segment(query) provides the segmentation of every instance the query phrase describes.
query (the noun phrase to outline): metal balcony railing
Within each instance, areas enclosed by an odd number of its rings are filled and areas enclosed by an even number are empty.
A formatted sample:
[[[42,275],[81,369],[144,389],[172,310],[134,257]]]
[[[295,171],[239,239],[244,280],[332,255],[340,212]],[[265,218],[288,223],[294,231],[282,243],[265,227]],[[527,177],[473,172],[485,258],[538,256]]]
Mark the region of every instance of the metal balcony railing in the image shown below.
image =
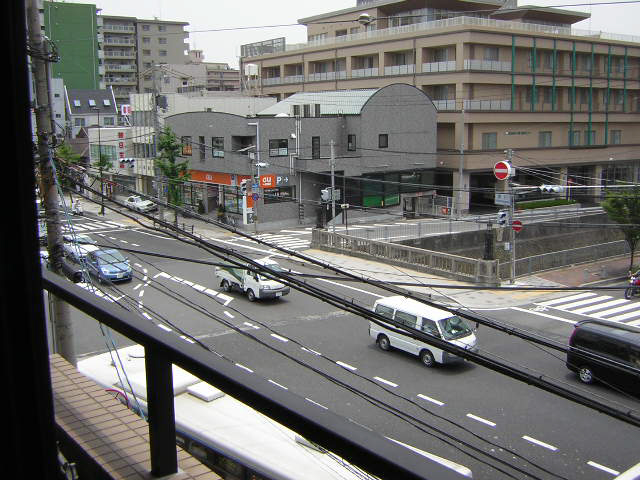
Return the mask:
[[[459,474],[376,433],[329,411],[315,407],[302,397],[285,390],[275,390],[266,379],[252,375],[197,345],[186,342],[178,335],[157,327],[154,323],[110,303],[97,300],[94,294],[47,270],[43,270],[43,285],[46,290],[101,323],[143,346],[145,350],[147,382],[154,387],[147,390],[151,469],[154,475],[160,477],[177,473],[176,433],[172,373],[172,364],[180,367],[203,381],[216,387],[272,419],[294,430],[308,439],[329,448],[335,453],[379,478],[428,479],[460,479]]]

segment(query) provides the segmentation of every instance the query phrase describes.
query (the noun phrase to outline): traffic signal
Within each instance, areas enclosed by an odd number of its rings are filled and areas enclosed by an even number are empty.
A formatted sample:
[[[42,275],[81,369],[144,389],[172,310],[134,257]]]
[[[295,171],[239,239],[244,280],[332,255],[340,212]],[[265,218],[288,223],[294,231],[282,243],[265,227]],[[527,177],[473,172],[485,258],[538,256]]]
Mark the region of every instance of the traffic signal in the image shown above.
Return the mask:
[[[247,194],[247,180],[245,179],[241,181],[240,188],[241,193],[243,196]]]
[[[541,185],[539,188],[541,192],[546,193],[562,193],[564,189],[564,187],[559,185]]]
[[[331,200],[332,195],[331,194],[331,188],[329,187],[321,190],[321,197],[322,201],[327,201]]]
[[[500,210],[497,215],[497,224],[500,225],[506,225],[507,221],[508,214],[507,210]]]

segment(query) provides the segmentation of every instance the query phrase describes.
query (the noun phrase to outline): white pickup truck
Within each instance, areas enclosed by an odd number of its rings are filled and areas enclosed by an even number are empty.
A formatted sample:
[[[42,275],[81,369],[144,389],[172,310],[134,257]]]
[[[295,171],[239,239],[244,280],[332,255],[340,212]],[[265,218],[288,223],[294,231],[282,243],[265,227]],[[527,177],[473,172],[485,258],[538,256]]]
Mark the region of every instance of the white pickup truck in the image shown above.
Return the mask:
[[[146,200],[139,196],[130,196],[124,201],[125,205],[139,212],[145,213],[157,210],[157,205],[153,202],[149,200]]]
[[[226,267],[215,267],[215,274],[220,280],[220,286],[227,292],[236,289],[246,294],[249,300],[253,302],[257,299],[270,299],[279,298],[290,293],[290,288],[286,285],[244,268]],[[267,267],[275,272],[286,272],[277,262],[268,258],[256,260],[256,262]]]

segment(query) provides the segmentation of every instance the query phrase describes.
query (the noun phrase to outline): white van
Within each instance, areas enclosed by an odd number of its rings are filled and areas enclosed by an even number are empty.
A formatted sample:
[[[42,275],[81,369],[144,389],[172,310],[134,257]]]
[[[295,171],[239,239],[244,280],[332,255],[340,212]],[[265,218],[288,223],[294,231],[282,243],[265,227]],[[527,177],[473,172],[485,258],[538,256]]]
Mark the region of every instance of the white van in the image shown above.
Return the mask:
[[[392,319],[409,327],[434,336],[459,347],[475,351],[477,340],[473,330],[463,319],[447,311],[430,306],[412,299],[401,296],[393,296],[377,300],[374,304],[373,311],[387,318]],[[369,330],[370,337],[374,339],[380,348],[386,351],[393,347],[419,356],[423,364],[428,367],[432,367],[437,363],[443,364],[462,361],[462,358],[433,346],[370,321]]]

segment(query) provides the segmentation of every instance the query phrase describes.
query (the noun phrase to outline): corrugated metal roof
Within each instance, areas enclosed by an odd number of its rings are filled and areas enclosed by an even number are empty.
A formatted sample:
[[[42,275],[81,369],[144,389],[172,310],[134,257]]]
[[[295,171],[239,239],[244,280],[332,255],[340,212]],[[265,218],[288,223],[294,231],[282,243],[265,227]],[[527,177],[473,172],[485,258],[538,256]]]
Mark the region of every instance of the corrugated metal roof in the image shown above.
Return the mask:
[[[336,115],[340,114],[349,115],[359,115],[364,104],[380,89],[362,89],[360,90],[349,90],[317,92],[301,92],[293,95],[258,113],[258,116],[274,116],[280,114],[286,114],[291,115],[292,109],[292,105],[320,104],[320,111],[322,115]]]

